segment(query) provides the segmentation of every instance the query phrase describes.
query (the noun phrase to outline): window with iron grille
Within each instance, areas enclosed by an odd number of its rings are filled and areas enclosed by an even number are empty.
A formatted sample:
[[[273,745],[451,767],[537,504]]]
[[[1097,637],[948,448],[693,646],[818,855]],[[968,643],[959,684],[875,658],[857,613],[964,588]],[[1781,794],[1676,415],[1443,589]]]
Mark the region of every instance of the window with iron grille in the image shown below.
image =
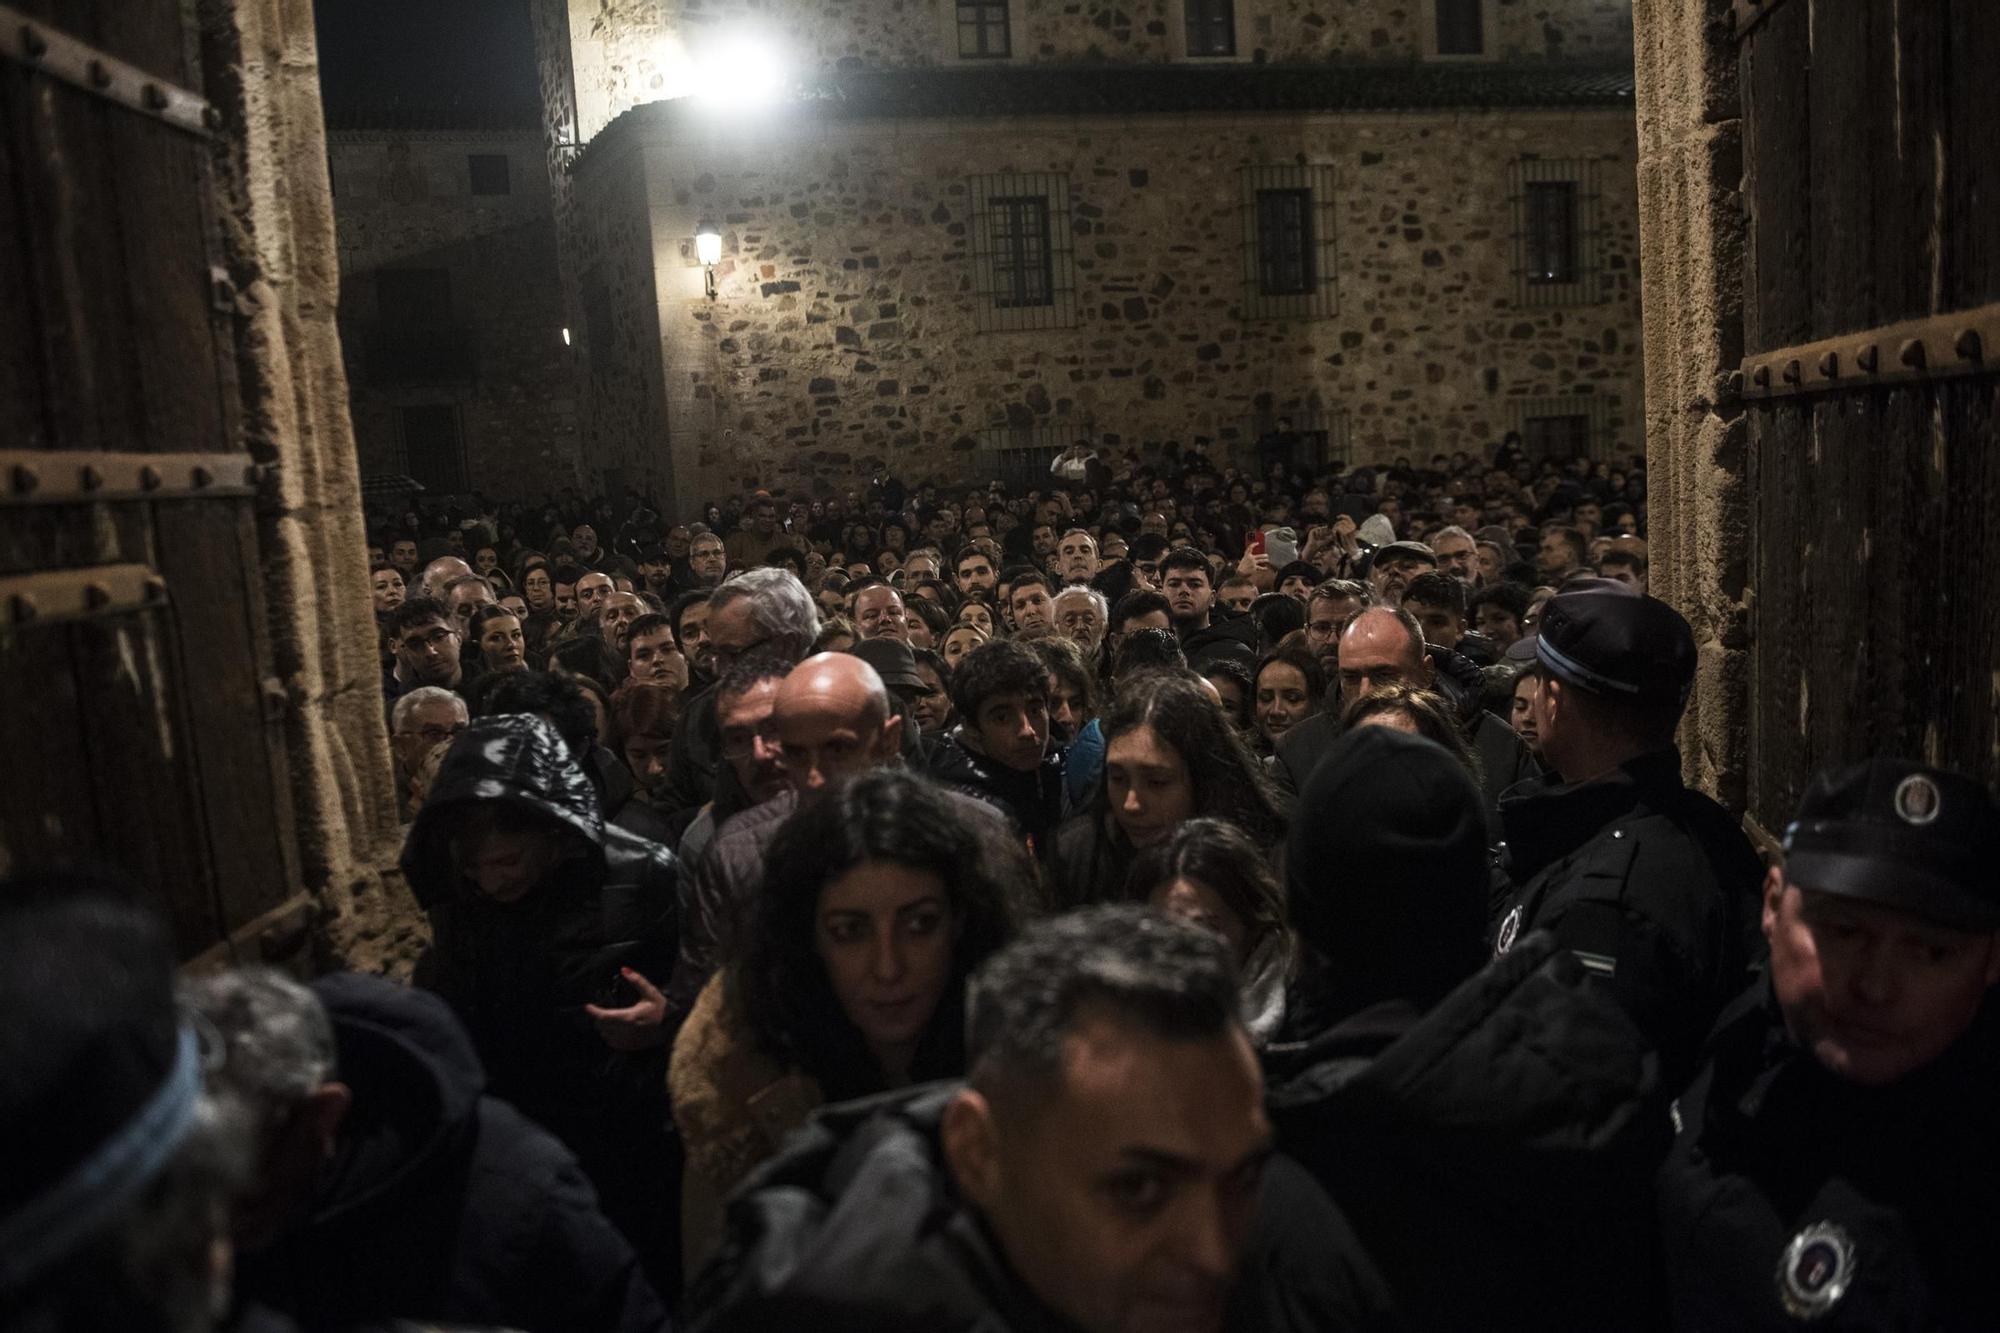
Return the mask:
[[[1443,56],[1475,56],[1485,54],[1483,0],[1435,0],[1436,54]]]
[[[1185,18],[1186,50],[1189,57],[1226,57],[1236,55],[1234,0],[1185,0]]]
[[[1513,212],[1514,256],[1518,303],[1524,305],[1592,304],[1601,299],[1598,173],[1596,162],[1523,158],[1510,167],[1510,201]]]
[[[959,56],[970,59],[1004,59],[1012,54],[1008,0],[957,0],[956,7]]]
[[[498,196],[511,194],[509,160],[506,154],[469,154],[468,161],[471,194],[478,196]]]
[[[1602,395],[1580,394],[1570,396],[1516,399],[1512,404],[1513,428],[1521,434],[1525,455],[1534,460],[1562,461],[1579,457],[1593,457],[1612,451],[1612,416],[1616,399]]]
[[[1331,166],[1245,167],[1244,172],[1245,318],[1319,319],[1336,314],[1334,227],[1334,172]]]
[[[974,178],[970,183],[973,200],[972,231],[977,325],[982,331],[1008,331],[1073,326],[1075,319],[1073,237],[1066,178],[1047,174],[1009,174]]]
[[[404,472],[434,494],[454,494],[466,490],[464,451],[457,406],[447,403],[402,407],[399,412],[405,465]]]
[[[1028,428],[997,426],[981,432],[974,464],[976,470],[1003,482],[1011,494],[1049,485],[1049,470],[1056,457],[1074,443],[1092,443],[1094,436],[1089,422],[1059,422]]]

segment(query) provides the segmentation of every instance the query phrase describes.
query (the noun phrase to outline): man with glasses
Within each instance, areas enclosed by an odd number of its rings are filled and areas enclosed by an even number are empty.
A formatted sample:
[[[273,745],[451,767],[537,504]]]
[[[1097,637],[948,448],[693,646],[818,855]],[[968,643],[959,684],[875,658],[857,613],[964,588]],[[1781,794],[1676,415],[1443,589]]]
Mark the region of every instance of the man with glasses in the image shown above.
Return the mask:
[[[414,780],[432,751],[453,741],[466,727],[469,720],[466,702],[450,690],[434,686],[419,686],[395,699],[391,721],[391,749],[397,765],[397,789],[404,797],[400,813],[405,823],[413,818],[422,796],[414,788]]]
[[[405,601],[391,618],[390,639],[396,654],[390,698],[424,685],[450,690],[458,689],[463,678],[460,656],[461,637],[446,607],[432,598],[420,597]]]

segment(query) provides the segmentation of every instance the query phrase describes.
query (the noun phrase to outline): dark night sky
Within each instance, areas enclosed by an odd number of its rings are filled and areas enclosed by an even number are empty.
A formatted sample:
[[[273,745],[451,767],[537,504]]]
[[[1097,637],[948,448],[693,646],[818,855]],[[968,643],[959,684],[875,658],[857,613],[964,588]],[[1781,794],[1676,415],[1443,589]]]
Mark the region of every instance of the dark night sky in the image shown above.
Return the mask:
[[[532,36],[526,0],[319,0],[316,16],[324,101],[331,120],[364,108],[460,108],[489,117],[520,108],[532,124],[537,95]]]

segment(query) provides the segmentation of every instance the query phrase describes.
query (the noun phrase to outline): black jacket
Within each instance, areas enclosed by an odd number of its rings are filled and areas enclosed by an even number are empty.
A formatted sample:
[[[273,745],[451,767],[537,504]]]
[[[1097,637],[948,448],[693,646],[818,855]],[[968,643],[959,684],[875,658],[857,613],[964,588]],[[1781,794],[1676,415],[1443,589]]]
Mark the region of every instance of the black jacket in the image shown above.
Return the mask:
[[[1049,876],[1051,905],[1060,912],[1097,904],[1126,901],[1125,884],[1138,853],[1111,818],[1088,807],[1062,824],[1057,833]]]
[[[513,715],[478,719],[454,745],[408,835],[401,862],[408,884],[431,919],[435,943],[418,969],[418,982],[442,995],[464,1023],[489,1077],[491,1090],[555,1133],[580,1159],[613,1217],[645,1255],[654,1253],[639,1234],[670,1209],[655,1193],[670,1187],[665,1084],[669,1047],[620,1053],[602,1041],[585,1005],[625,1005],[637,998],[619,976],[629,966],[658,985],[666,983],[674,959],[676,862],[671,852],[603,824],[594,787],[577,767],[553,729],[536,717]],[[485,805],[564,831],[568,853],[528,894],[511,904],[494,901],[457,873],[450,844],[455,825],[466,808]]]
[[[1518,785],[1501,802],[1507,843],[1501,863],[1514,890],[1494,930],[1497,952],[1530,930],[1547,929],[1609,984],[1661,1055],[1669,1089],[1677,1092],[1693,1075],[1697,1052],[1720,1010],[1744,985],[1755,939],[1755,907],[1763,866],[1735,820],[1712,800],[1682,785],[1678,750],[1671,747],[1639,757],[1598,780],[1564,786],[1553,774]]]
[[[934,752],[931,775],[941,783],[985,801],[1009,817],[1033,847],[1038,861],[1051,856],[1053,840],[1064,813],[1064,761],[1062,752],[1052,745],[1038,768],[1028,773],[1011,769],[966,746],[962,727],[953,729]]]
[[[336,1153],[322,1170],[306,1217],[268,1248],[238,1254],[238,1289],[314,1329],[347,1328],[362,1320],[399,1318],[502,1325],[535,1333],[581,1330],[633,1333],[667,1328],[666,1314],[626,1241],[608,1224],[575,1160],[548,1134],[484,1091],[485,1076],[463,1030],[438,998],[370,977],[340,973],[313,986],[331,1017],[338,1046],[337,1078],[354,1092]]]
[[[1666,1150],[1670,1127],[1653,1057],[1622,1010],[1585,983],[1581,967],[1546,936],[1535,936],[1457,989],[1426,1016],[1397,1000],[1352,1015],[1303,1045],[1267,1047],[1271,1112],[1281,1149],[1297,1157],[1346,1212],[1364,1249],[1381,1269],[1398,1309],[1415,1329],[1640,1330],[1658,1325],[1663,1303],[1652,1246],[1651,1181]]]
[[[2000,1286],[1993,1280],[1994,1244],[2000,1229],[2000,1009],[1990,1000],[1975,1027],[1938,1061],[1885,1088],[1865,1088],[1832,1076],[1788,1037],[1768,981],[1761,978],[1724,1013],[1702,1074],[1680,1102],[1684,1128],[1660,1180],[1662,1229],[1676,1329],[1748,1331],[1803,1327],[1785,1307],[1786,1292],[1814,1316],[1812,1328],[1883,1332],[2000,1330]],[[1788,1262],[1787,1250],[1800,1238],[1807,1251]],[[1816,1227],[1826,1242],[1810,1249]]]
[[[1071,1333],[1074,1328],[1043,1304],[1011,1270],[989,1231],[956,1195],[939,1141],[940,1116],[956,1085],[933,1085],[825,1109],[773,1160],[763,1165],[731,1202],[724,1248],[692,1287],[684,1311],[697,1331],[810,1329],[822,1333]],[[1231,1330],[1338,1330],[1389,1327],[1385,1291],[1339,1212],[1294,1164],[1279,1158],[1267,1169],[1258,1225],[1225,1326]]]
[[[667,788],[664,804],[672,810],[698,807],[716,796],[718,769],[722,765],[721,742],[716,711],[715,687],[711,686],[684,699],[669,754]]]
[[[1205,628],[1188,633],[1181,641],[1181,647],[1191,669],[1199,671],[1208,659],[1217,655],[1239,654],[1236,646],[1247,651],[1251,664],[1255,662],[1259,649],[1259,633],[1256,619],[1248,614],[1225,617],[1220,607],[1211,612],[1211,623]]]

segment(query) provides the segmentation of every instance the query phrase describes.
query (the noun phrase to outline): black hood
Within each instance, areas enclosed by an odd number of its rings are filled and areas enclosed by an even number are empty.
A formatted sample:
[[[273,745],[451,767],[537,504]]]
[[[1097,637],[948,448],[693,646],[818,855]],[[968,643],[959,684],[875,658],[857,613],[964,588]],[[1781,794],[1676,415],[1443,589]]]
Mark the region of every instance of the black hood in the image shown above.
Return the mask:
[[[330,1221],[391,1194],[441,1155],[468,1128],[486,1084],[486,1075],[464,1030],[440,997],[369,976],[336,973],[312,984],[332,1020],[337,1046],[336,1077],[354,1090],[354,1105],[342,1134],[342,1146],[323,1179],[314,1206],[314,1222]]]
[[[1482,693],[1485,683],[1484,676],[1478,665],[1469,658],[1453,650],[1427,644],[1426,649],[1434,670],[1433,688],[1451,701],[1462,724],[1470,724],[1477,719],[1482,709]]]
[[[1328,961],[1332,990],[1328,1011],[1335,1020],[1384,1001],[1403,1000],[1426,1009],[1478,969],[1483,959],[1489,878],[1482,799],[1462,765],[1441,746],[1392,728],[1362,725],[1337,739],[1308,781],[1297,805],[1287,856],[1290,919],[1302,937]]]
[[[449,838],[457,815],[467,804],[499,802],[553,821],[577,835],[579,851],[596,859],[601,873],[605,832],[598,793],[552,726],[535,715],[513,714],[476,719],[451,746],[424,805],[410,828],[400,865],[418,903],[427,909],[451,896],[456,880]]]

